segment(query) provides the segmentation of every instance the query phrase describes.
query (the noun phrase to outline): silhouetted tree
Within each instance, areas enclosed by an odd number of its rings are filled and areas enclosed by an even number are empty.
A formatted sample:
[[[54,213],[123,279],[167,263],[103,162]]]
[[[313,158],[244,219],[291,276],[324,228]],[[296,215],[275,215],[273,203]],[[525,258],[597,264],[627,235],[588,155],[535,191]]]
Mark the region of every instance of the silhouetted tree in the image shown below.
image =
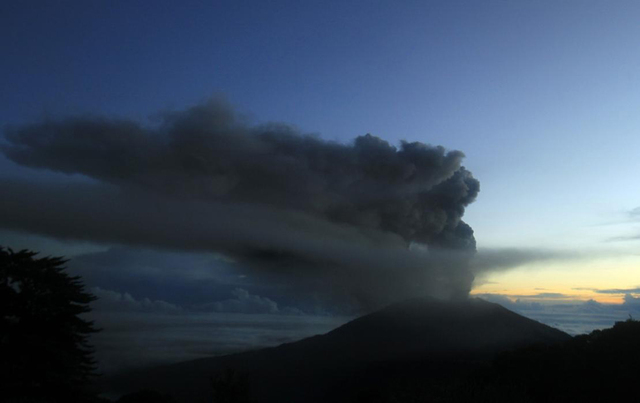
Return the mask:
[[[175,399],[173,399],[170,395],[159,392],[152,390],[147,389],[127,394],[119,398],[116,403],[176,403]]]
[[[92,322],[82,319],[80,315],[90,311],[89,303],[96,298],[85,290],[80,278],[71,276],[64,272],[65,259],[58,257],[36,258],[37,253],[26,250],[18,252],[0,247],[0,381],[4,385],[2,393],[4,398],[32,401],[80,401],[81,388],[95,371],[95,362],[92,357],[92,351],[87,342],[88,336],[96,331]]]
[[[211,378],[211,383],[214,396],[213,403],[251,403],[254,401],[250,398],[249,383],[249,379],[248,374],[238,371],[232,368],[227,368],[226,370],[216,376]]]

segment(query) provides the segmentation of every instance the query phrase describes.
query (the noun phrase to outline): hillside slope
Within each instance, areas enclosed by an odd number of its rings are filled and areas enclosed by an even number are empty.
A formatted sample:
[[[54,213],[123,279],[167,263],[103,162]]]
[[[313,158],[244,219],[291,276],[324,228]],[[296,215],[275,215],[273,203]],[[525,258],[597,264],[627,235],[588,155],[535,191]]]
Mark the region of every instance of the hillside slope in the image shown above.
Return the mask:
[[[236,373],[245,374],[254,401],[273,402],[279,401],[306,402],[349,399],[358,391],[394,373],[399,373],[415,366],[431,366],[430,373],[444,372],[446,367],[456,367],[461,362],[487,361],[497,353],[532,344],[552,344],[570,339],[567,334],[514,313],[498,305],[477,299],[449,302],[428,298],[421,298],[398,303],[350,322],[326,334],[272,348],[222,357],[202,359],[127,374],[109,379],[106,386],[109,390],[124,393],[145,388],[155,389],[170,393],[180,402],[211,402],[213,392],[210,379],[231,367]]]

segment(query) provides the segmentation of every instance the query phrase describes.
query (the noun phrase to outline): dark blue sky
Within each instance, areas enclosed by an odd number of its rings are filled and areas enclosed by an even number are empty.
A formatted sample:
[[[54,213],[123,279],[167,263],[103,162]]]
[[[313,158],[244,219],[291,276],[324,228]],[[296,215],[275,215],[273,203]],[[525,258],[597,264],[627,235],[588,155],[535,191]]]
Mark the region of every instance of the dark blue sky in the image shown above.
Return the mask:
[[[601,85],[591,74],[596,70],[623,75],[619,79],[635,82],[628,52],[635,41],[630,29],[636,18],[628,7],[612,7],[601,2],[564,2],[552,5],[542,2],[315,2],[148,2],[68,1],[55,4],[51,2],[22,2],[2,6],[3,63],[0,78],[3,90],[1,121],[20,122],[42,116],[84,112],[145,118],[163,108],[180,108],[214,94],[222,94],[261,120],[282,120],[328,136],[347,139],[365,130],[380,132],[393,139],[425,132],[450,130],[460,120],[479,119],[482,114],[522,115],[525,98],[530,110],[555,88],[557,97],[579,101],[578,95]],[[446,146],[464,148],[471,136],[465,135],[464,143],[452,138]],[[486,111],[487,103],[495,112]],[[537,113],[552,114],[546,109]]]

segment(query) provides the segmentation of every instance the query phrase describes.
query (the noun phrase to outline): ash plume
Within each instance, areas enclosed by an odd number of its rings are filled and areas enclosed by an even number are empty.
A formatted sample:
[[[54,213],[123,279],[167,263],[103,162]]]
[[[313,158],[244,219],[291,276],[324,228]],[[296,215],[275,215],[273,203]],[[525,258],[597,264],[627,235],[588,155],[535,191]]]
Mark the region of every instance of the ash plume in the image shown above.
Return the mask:
[[[219,251],[259,276],[305,290],[349,298],[366,309],[399,299],[422,294],[449,296],[467,296],[473,279],[468,262],[475,251],[473,231],[462,219],[465,208],[479,192],[479,183],[461,164],[464,154],[417,142],[403,142],[397,147],[368,133],[347,144],[326,141],[283,124],[252,125],[239,118],[229,106],[213,101],[182,111],[164,114],[161,123],[151,128],[130,120],[77,117],[6,129],[1,150],[11,160],[23,166],[91,177],[92,183],[41,186],[26,182],[2,182],[7,197],[0,201],[0,227],[63,238],[187,250]]]

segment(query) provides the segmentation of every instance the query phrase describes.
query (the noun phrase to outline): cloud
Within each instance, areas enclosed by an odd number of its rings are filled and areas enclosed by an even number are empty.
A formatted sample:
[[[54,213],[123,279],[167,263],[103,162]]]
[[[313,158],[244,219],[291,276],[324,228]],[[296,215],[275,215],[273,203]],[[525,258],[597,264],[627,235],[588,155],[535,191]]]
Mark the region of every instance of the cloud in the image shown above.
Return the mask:
[[[518,295],[515,297],[522,298],[546,299],[566,299],[571,297],[567,295],[560,293],[555,293],[548,292],[544,293],[538,293],[531,295]]]
[[[472,229],[461,220],[465,209],[478,195],[479,183],[461,164],[463,153],[414,142],[402,142],[398,148],[373,135],[358,136],[350,145],[328,142],[281,124],[253,126],[238,118],[230,108],[212,101],[183,111],[164,114],[158,126],[145,126],[133,121],[98,118],[72,118],[7,129],[1,150],[9,159],[23,166],[89,177],[93,182],[44,184],[4,180],[0,185],[13,197],[0,199],[0,222],[5,229],[34,233],[60,238],[184,251],[220,253],[263,280],[288,284],[310,293],[325,291],[368,310],[398,299],[430,293],[445,296],[467,296],[474,277],[467,262],[476,249]]]
[[[497,294],[478,294],[477,297],[496,303],[522,315],[560,329],[572,335],[588,333],[596,329],[604,329],[612,326],[618,321],[625,321],[629,316],[636,317],[640,316],[640,299],[627,294],[622,304],[608,304],[600,303],[591,299],[586,301],[573,299],[569,296],[561,294],[556,298],[550,297],[544,293],[523,298],[525,296]]]
[[[630,294],[625,294],[624,299],[624,304],[626,307],[633,308],[636,310],[640,311],[640,297],[635,297]]]
[[[247,289],[253,292],[262,292],[263,290],[252,283],[250,278],[242,277],[244,271],[216,255],[211,253],[197,253],[151,249],[138,247],[113,247],[103,251],[88,253],[71,258],[67,264],[69,274],[81,276],[87,287],[98,287],[124,293],[166,301],[181,306],[188,306],[207,303],[228,296],[230,291],[238,287]]]
[[[247,126],[227,107],[213,101],[184,111],[165,115],[159,128],[147,128],[131,121],[79,118],[48,122],[7,130],[5,137],[10,144],[1,147],[5,155],[17,164],[72,174],[78,173],[127,189],[142,189],[167,196],[221,202],[257,204],[275,206],[285,210],[301,211],[333,222],[344,223],[364,229],[377,229],[397,234],[407,242],[444,243],[447,236],[455,237],[455,229],[466,205],[473,201],[478,191],[478,183],[461,165],[463,153],[417,143],[402,143],[399,149],[374,136],[359,136],[351,146],[327,142],[314,136],[302,135],[286,125]]]
[[[89,291],[98,298],[92,305],[92,309],[102,312],[151,312],[178,313],[182,311],[180,307],[162,300],[151,300],[148,298],[137,300],[128,293],[121,293],[96,287],[92,287]]]
[[[568,260],[581,259],[591,255],[569,250],[537,249],[535,248],[480,248],[471,261],[471,267],[476,275],[480,275],[498,271],[503,271],[530,265],[537,265],[551,262]]]
[[[127,292],[119,292],[98,287],[91,287],[90,292],[98,298],[92,305],[92,309],[97,312],[137,312],[160,313],[170,313],[175,314],[205,312],[253,314],[266,314],[301,315],[305,313],[296,308],[288,307],[280,308],[276,302],[268,298],[250,293],[246,290],[239,288],[234,289],[231,293],[234,298],[210,302],[209,303],[181,306],[162,300],[153,300],[146,297],[137,299]]]
[[[135,367],[145,367],[233,353],[273,346],[328,332],[352,319],[347,317],[273,314],[238,314],[230,313],[182,311],[178,312],[131,310],[133,311],[93,311],[89,317],[102,331],[91,336],[90,342],[96,349],[96,356],[100,371],[108,374]]]
[[[210,310],[216,312],[243,313],[254,313],[258,314],[263,313],[273,314],[279,312],[278,304],[272,300],[258,295],[253,295],[243,289],[237,288],[231,292],[235,298],[202,305],[198,308],[205,310]]]
[[[134,296],[128,292],[119,292],[98,287],[91,287],[90,292],[99,298],[91,304],[93,310],[85,315],[87,319],[92,320],[101,331],[91,336],[91,344],[95,346],[100,370],[110,373],[133,367],[142,367],[226,354],[272,346],[327,332],[349,320],[349,317],[328,315],[307,314],[296,308],[279,306],[277,302],[238,288],[232,291],[233,298],[227,299],[212,296],[209,304],[179,305],[160,300]]]
[[[640,234],[635,235],[617,236],[608,238],[606,242],[618,242],[633,241],[640,240]]]
[[[590,290],[597,293],[604,294],[640,294],[640,287],[633,287],[635,288],[619,289],[600,289],[594,288],[588,290]]]
[[[632,224],[637,223],[640,219],[640,206],[625,212],[621,220],[614,223],[615,224]],[[610,237],[605,240],[608,242],[619,242],[636,241],[640,239],[640,234],[632,233],[633,234],[622,235]]]
[[[637,207],[633,209],[629,211],[628,212],[628,217],[634,220],[640,219],[640,207]]]

